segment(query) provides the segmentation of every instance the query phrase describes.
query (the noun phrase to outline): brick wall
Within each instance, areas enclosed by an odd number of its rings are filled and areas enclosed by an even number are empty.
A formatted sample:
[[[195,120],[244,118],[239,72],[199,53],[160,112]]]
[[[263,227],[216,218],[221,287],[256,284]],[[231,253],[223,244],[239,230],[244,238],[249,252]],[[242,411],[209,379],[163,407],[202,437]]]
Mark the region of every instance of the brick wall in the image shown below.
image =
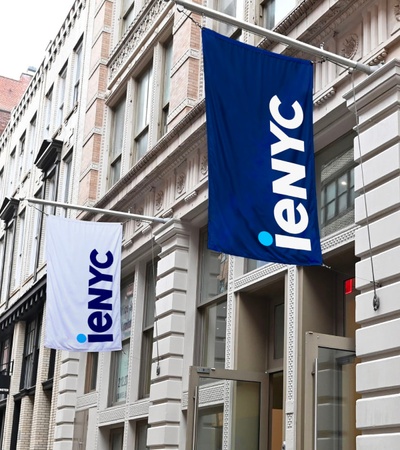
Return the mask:
[[[9,78],[0,76],[0,135],[4,130],[10,117],[10,114],[12,110],[19,102],[32,78],[32,76],[28,74],[21,74],[20,80],[16,80]]]

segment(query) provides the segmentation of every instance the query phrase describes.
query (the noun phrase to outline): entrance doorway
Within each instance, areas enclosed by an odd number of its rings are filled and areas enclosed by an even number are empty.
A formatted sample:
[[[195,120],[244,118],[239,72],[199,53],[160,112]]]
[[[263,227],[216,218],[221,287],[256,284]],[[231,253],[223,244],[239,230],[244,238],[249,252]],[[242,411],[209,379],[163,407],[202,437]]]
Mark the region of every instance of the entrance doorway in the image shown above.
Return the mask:
[[[267,424],[268,386],[268,377],[263,373],[236,370],[214,369],[199,367],[190,367],[188,410],[187,450],[221,450],[226,447],[232,450],[265,450],[267,446],[268,429]]]
[[[305,407],[304,411],[305,439],[304,448],[315,450],[352,450],[356,448],[356,431],[355,410],[356,400],[355,377],[355,354],[354,339],[309,332],[306,335],[305,399],[304,403]]]

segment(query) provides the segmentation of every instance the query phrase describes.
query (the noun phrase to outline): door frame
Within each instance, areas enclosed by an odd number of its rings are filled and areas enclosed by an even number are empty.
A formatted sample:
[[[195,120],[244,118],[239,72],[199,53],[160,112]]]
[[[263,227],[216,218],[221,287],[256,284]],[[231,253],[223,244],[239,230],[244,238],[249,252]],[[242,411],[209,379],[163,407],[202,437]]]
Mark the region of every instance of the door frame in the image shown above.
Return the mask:
[[[303,410],[304,424],[304,442],[303,449],[315,450],[315,410],[314,406],[315,398],[315,377],[316,361],[318,357],[318,348],[321,347],[338,350],[353,351],[355,354],[355,339],[341,336],[337,336],[311,332],[305,332],[305,362],[304,371],[305,375],[304,388],[304,406]]]
[[[263,372],[254,372],[242,370],[237,370],[219,369],[194,366],[190,366],[189,371],[188,406],[187,419],[186,450],[193,450],[196,437],[196,431],[198,404],[199,394],[198,396],[200,378],[206,378],[220,380],[251,382],[255,382],[260,384],[259,443],[259,450],[266,450],[268,443],[268,411],[269,389],[268,375]]]

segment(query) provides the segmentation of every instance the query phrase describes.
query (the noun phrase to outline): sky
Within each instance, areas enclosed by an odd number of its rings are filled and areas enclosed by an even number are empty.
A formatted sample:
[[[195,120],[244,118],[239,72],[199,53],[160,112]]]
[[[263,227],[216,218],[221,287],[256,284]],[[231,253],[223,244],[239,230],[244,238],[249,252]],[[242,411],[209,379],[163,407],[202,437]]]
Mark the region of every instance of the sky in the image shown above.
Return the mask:
[[[19,80],[21,73],[26,72],[29,66],[39,67],[44,58],[47,45],[55,37],[75,0],[0,0],[0,75]]]

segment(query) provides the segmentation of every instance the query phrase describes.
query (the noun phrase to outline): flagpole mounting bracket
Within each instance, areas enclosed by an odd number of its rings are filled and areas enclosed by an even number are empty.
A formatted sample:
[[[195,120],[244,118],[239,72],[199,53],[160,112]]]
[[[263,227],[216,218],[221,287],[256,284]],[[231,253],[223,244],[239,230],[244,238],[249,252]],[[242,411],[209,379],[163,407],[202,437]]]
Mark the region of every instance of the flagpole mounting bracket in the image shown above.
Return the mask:
[[[60,207],[62,208],[79,210],[93,213],[98,214],[110,215],[118,217],[125,219],[132,220],[143,221],[153,223],[160,223],[164,224],[173,219],[169,218],[165,218],[149,216],[142,215],[125,212],[121,211],[111,210],[85,206],[81,205],[71,204],[43,199],[33,198],[20,198],[19,201],[25,201],[29,203],[37,204],[47,206]]]

